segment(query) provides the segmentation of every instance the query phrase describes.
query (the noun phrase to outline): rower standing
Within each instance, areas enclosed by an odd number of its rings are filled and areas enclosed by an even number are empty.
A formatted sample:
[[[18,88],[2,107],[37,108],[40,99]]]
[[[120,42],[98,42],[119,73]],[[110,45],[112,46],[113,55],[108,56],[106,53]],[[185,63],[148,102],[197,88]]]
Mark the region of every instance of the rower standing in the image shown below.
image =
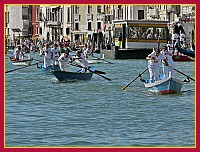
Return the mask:
[[[163,63],[163,70],[164,78],[172,77],[173,75],[173,69],[172,67],[174,66],[174,62],[172,58],[172,54],[173,50],[170,49],[170,46],[164,46],[164,47],[161,53],[163,54],[164,58],[162,61]]]
[[[160,79],[159,76],[160,72],[159,74],[159,61],[160,61],[165,57],[160,53],[160,49],[155,50],[153,47],[153,52],[146,57],[146,58],[148,61],[148,66],[150,78],[150,83],[153,83],[159,80]]]
[[[53,49],[52,47],[53,59],[54,63],[52,64],[57,65],[59,65],[58,61],[59,55],[60,57],[59,53],[60,53],[58,49],[58,45],[56,44],[55,43]]]
[[[51,49],[52,48],[50,48],[48,43],[45,44],[45,48],[44,61],[44,68],[48,68],[46,67],[50,66],[53,55],[53,53]]]
[[[72,57],[73,56],[69,55],[69,52],[65,53],[61,53],[63,54],[58,58],[59,66],[61,71],[68,71],[66,70],[68,67],[70,62],[72,62]]]
[[[80,51],[76,51],[76,57],[74,58],[73,59],[77,61],[81,64],[81,66],[85,67],[81,69],[80,72],[81,73],[86,73],[87,71],[87,67],[88,69],[89,64],[86,59],[85,59],[83,55],[82,56]]]

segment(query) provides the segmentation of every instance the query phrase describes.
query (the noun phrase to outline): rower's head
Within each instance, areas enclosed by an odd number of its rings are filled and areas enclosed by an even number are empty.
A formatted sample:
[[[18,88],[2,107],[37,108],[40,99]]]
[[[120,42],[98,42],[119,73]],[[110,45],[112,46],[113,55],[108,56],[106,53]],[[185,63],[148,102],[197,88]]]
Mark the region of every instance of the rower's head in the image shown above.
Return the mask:
[[[58,46],[55,42],[54,47],[55,48],[59,47]]]
[[[45,44],[46,48],[49,48],[49,44],[47,43]]]
[[[76,54],[79,58],[81,56],[81,52],[80,51],[76,51]]]
[[[155,50],[157,57],[160,53],[160,49],[155,49]]]
[[[69,52],[65,52],[67,53],[64,53],[65,57],[68,57],[69,56]]]

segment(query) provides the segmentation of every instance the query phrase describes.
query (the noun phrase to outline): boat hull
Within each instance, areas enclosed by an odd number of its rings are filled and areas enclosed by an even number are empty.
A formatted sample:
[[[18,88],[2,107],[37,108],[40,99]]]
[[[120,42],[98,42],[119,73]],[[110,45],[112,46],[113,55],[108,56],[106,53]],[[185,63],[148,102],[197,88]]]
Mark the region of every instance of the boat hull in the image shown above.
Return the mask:
[[[160,80],[154,83],[146,83],[144,84],[146,88],[148,88],[149,91],[158,93],[159,94],[172,94],[181,92],[181,87],[182,89],[183,82],[180,81],[180,80],[170,77],[172,78],[168,78],[161,80]]]
[[[174,62],[183,62],[190,61],[194,61],[194,59],[188,56],[184,55],[173,55],[172,57]]]
[[[59,65],[53,65],[55,66],[51,65],[46,68],[44,68],[43,64],[39,67],[40,69],[40,73],[45,74],[51,74],[51,71],[60,71],[60,69]]]
[[[92,78],[93,74],[94,73],[89,72],[91,73],[79,73],[75,72],[59,71],[54,71],[52,72],[56,78],[60,81],[67,81],[82,80],[90,80]]]

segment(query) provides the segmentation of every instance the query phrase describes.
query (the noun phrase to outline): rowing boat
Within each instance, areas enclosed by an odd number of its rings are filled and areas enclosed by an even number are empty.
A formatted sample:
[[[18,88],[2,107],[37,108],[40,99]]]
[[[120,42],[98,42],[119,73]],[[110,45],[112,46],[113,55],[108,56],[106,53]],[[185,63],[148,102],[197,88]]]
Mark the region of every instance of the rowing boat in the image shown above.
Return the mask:
[[[181,89],[183,85],[183,82],[175,78],[171,77],[167,78],[163,78],[163,75],[160,75],[160,80],[153,83],[151,83],[150,84],[149,79],[144,83],[145,87],[148,88],[149,91],[158,93],[159,94],[172,94],[181,92]]]
[[[28,59],[26,60],[22,60],[22,61],[14,59],[15,58],[10,58],[10,62],[11,61],[13,65],[22,66],[30,66],[32,61],[33,61],[33,58]]]
[[[194,61],[194,58],[190,57],[186,55],[173,55],[172,57],[174,62],[183,62],[190,61]]]
[[[52,71],[53,75],[60,81],[67,81],[82,80],[90,80],[92,78],[93,74],[92,72],[84,73],[73,72],[63,71]]]

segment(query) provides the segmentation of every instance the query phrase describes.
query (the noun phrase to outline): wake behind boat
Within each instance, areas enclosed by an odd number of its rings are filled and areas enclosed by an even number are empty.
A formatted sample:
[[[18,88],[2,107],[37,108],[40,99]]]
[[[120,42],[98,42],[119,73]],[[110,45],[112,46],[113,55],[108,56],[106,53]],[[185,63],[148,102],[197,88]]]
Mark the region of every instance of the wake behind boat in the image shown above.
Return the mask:
[[[93,74],[92,72],[84,73],[75,72],[61,71],[52,71],[53,75],[60,81],[65,81],[65,82],[69,81],[80,80],[90,80],[92,78]]]
[[[162,95],[163,94],[172,94],[181,92],[181,89],[183,85],[183,82],[175,78],[171,77],[167,78],[163,78],[163,75],[160,75],[160,80],[153,83],[150,83],[149,78],[144,84],[146,88],[148,88],[149,91],[154,92],[155,92]]]

